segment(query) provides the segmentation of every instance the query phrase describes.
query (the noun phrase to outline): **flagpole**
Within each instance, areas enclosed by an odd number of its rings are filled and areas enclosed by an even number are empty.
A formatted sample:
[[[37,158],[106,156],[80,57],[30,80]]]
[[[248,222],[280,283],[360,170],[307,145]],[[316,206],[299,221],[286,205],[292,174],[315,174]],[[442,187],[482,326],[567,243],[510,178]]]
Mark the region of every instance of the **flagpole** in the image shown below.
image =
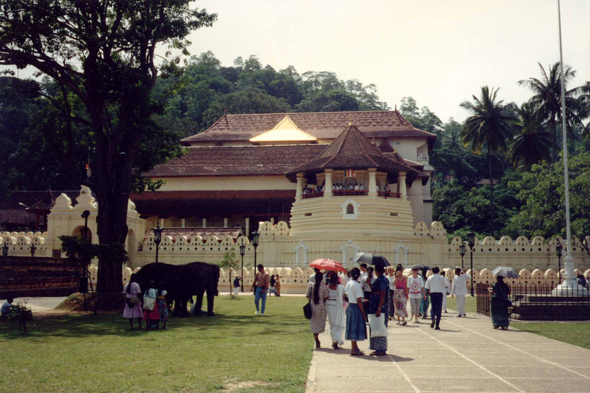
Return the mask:
[[[560,0],[557,1],[558,9],[559,40],[561,79],[561,106],[562,128],[562,138],[564,166],[565,190],[565,211],[566,225],[567,247],[567,252],[565,260],[565,281],[558,286],[553,292],[557,295],[564,295],[578,293],[587,293],[587,290],[577,284],[573,254],[571,230],[570,215],[569,183],[567,129],[566,106],[564,70],[562,36],[561,19],[560,4]]]

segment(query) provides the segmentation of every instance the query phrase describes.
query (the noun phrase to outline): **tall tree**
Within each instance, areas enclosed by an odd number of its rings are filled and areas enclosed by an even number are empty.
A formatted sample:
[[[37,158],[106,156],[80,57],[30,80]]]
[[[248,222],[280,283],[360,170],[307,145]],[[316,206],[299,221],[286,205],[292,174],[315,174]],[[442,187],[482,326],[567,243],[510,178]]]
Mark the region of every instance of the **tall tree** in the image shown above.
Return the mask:
[[[157,80],[158,68],[155,62],[156,48],[161,44],[166,43],[185,54],[190,43],[186,38],[193,30],[212,24],[216,16],[189,6],[190,0],[51,0],[39,2],[23,0],[5,0],[0,3],[0,65],[15,65],[20,68],[31,66],[53,79],[62,95],[62,101],[56,104],[63,116],[64,143],[73,139],[73,124],[83,124],[91,130],[87,135],[87,144],[93,148],[92,181],[86,179],[84,169],[79,167],[68,153],[59,158],[70,167],[71,175],[90,187],[96,195],[99,206],[97,229],[100,244],[112,248],[123,249],[128,230],[126,222],[128,199],[132,189],[137,157],[144,139],[158,131],[150,116],[156,108],[151,100],[151,93]],[[99,263],[98,292],[120,292],[122,259],[101,257]],[[72,106],[77,99],[85,110],[83,115],[75,115]],[[181,60],[176,56],[168,64],[172,67]],[[125,255],[114,251],[111,255]]]
[[[517,110],[519,121],[515,126],[516,134],[512,142],[508,156],[513,167],[521,167],[526,170],[530,170],[533,164],[537,164],[541,161],[551,161],[551,138],[549,133],[543,129],[537,116],[535,115],[533,106],[529,103],[525,103]]]
[[[518,84],[527,88],[533,92],[533,95],[529,101],[533,106],[540,123],[544,125],[550,130],[551,140],[550,140],[552,152],[551,157],[553,162],[556,160],[559,143],[558,132],[561,126],[561,62],[556,62],[553,66],[549,66],[547,72],[539,62],[541,77],[540,79],[532,77],[528,79],[519,81]],[[577,72],[567,65],[564,69],[564,79],[566,90],[566,118],[568,125],[569,137],[573,136],[573,130],[582,126],[582,122],[579,115],[581,110],[580,101],[576,98],[581,92],[579,87],[567,90],[567,85],[575,76]]]
[[[470,117],[465,120],[462,132],[462,139],[465,146],[471,146],[472,152],[476,154],[481,154],[485,151],[487,156],[490,187],[490,212],[489,229],[490,233],[494,233],[494,191],[493,158],[498,152],[507,150],[506,140],[510,135],[512,126],[517,120],[508,108],[503,104],[503,100],[497,101],[497,94],[498,90],[490,89],[487,85],[481,88],[480,98],[473,96],[473,102],[465,101],[460,105],[472,114]]]

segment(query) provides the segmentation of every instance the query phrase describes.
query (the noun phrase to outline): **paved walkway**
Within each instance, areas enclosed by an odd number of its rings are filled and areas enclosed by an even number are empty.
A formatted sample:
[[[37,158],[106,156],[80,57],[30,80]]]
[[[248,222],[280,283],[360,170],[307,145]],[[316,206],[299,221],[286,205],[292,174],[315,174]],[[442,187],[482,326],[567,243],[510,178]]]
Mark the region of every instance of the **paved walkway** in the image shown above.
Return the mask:
[[[344,349],[333,351],[328,329],[320,338],[323,348],[314,351],[307,386],[307,392],[410,392],[414,393],[437,392],[590,392],[590,350],[563,343],[533,334],[512,329],[505,331],[493,330],[489,317],[471,315],[466,318],[456,318],[456,312],[444,313],[440,331],[432,330],[427,320],[420,324],[408,324],[405,328],[394,323],[389,326],[389,357],[350,357],[350,342],[346,342]],[[365,353],[369,353],[367,340],[358,345]]]

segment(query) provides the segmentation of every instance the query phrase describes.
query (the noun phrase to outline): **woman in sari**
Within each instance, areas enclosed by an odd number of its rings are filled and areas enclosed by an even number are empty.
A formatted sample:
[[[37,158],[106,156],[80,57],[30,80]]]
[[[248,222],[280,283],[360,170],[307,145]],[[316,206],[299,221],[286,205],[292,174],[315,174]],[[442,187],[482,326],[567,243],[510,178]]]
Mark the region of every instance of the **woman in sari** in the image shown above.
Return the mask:
[[[510,302],[509,298],[510,294],[510,288],[504,281],[504,277],[500,276],[495,277],[497,281],[493,286],[492,290],[491,309],[491,317],[494,328],[495,329],[501,328],[503,330],[507,330],[509,325],[509,309]]]
[[[374,329],[375,324],[371,326],[370,348],[374,350],[370,355],[379,356],[383,356],[387,355],[387,321],[388,323],[387,312],[388,307],[387,302],[389,287],[389,281],[384,275],[385,271],[385,267],[378,264],[375,268],[376,279],[373,283],[369,303],[369,314],[373,314],[374,318],[381,318],[381,322],[384,326],[378,326],[379,329]],[[385,328],[385,334],[376,336],[377,332],[382,332]]]
[[[330,284],[328,287],[329,296],[326,303],[327,307],[328,319],[330,327],[330,332],[332,340],[332,347],[335,349],[339,349],[338,345],[344,345],[344,334],[345,324],[343,304],[344,292],[344,285],[339,284],[338,275],[336,272],[329,272],[330,280]]]
[[[398,321],[397,324],[400,325],[405,326],[408,324],[405,320],[408,315],[407,310],[408,293],[407,280],[405,276],[403,275],[403,271],[397,270],[394,283],[395,289],[393,297],[393,302],[395,305],[395,315]]]

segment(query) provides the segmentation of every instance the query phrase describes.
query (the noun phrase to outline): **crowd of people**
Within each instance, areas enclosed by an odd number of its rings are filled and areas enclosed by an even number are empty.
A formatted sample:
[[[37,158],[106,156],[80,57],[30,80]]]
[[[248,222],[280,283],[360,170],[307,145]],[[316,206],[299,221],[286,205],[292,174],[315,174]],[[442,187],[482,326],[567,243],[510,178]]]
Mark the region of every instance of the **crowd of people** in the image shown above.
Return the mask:
[[[156,330],[160,328],[160,323],[163,324],[162,329],[166,329],[169,307],[166,298],[167,291],[163,287],[163,286],[152,281],[148,282],[148,287],[143,293],[138,282],[135,274],[131,274],[129,283],[124,287],[125,301],[123,316],[129,320],[130,325],[130,329],[134,329],[134,319],[137,319],[138,328],[143,329],[142,322],[145,322],[145,330]]]
[[[345,184],[341,183],[334,183],[332,186],[332,191],[365,191],[365,187],[362,183],[358,183],[349,183]],[[313,184],[309,184],[303,189],[302,193],[304,194],[320,193],[325,191],[325,185],[320,186]],[[389,191],[389,186],[386,186],[385,191]]]
[[[359,268],[354,268],[345,273],[338,273],[331,271],[323,273],[316,269],[310,280],[306,295],[310,299],[311,313],[310,325],[316,348],[322,347],[318,336],[324,332],[327,318],[330,329],[332,348],[337,349],[347,340],[351,342],[351,356],[365,356],[358,346],[358,342],[369,339],[369,348],[374,356],[383,356],[387,354],[387,323],[396,319],[399,326],[407,326],[408,322],[420,323],[419,318],[426,319],[430,317],[430,328],[440,330],[442,311],[446,312],[446,299],[449,294],[457,298],[458,317],[465,317],[465,297],[467,293],[467,275],[460,269],[456,269],[452,284],[441,269],[437,267],[432,268],[432,275],[427,277],[428,268],[413,268],[411,276],[407,277],[403,274],[403,268],[400,264],[395,268],[378,265],[373,267],[362,263]],[[410,314],[406,307],[410,302]]]

